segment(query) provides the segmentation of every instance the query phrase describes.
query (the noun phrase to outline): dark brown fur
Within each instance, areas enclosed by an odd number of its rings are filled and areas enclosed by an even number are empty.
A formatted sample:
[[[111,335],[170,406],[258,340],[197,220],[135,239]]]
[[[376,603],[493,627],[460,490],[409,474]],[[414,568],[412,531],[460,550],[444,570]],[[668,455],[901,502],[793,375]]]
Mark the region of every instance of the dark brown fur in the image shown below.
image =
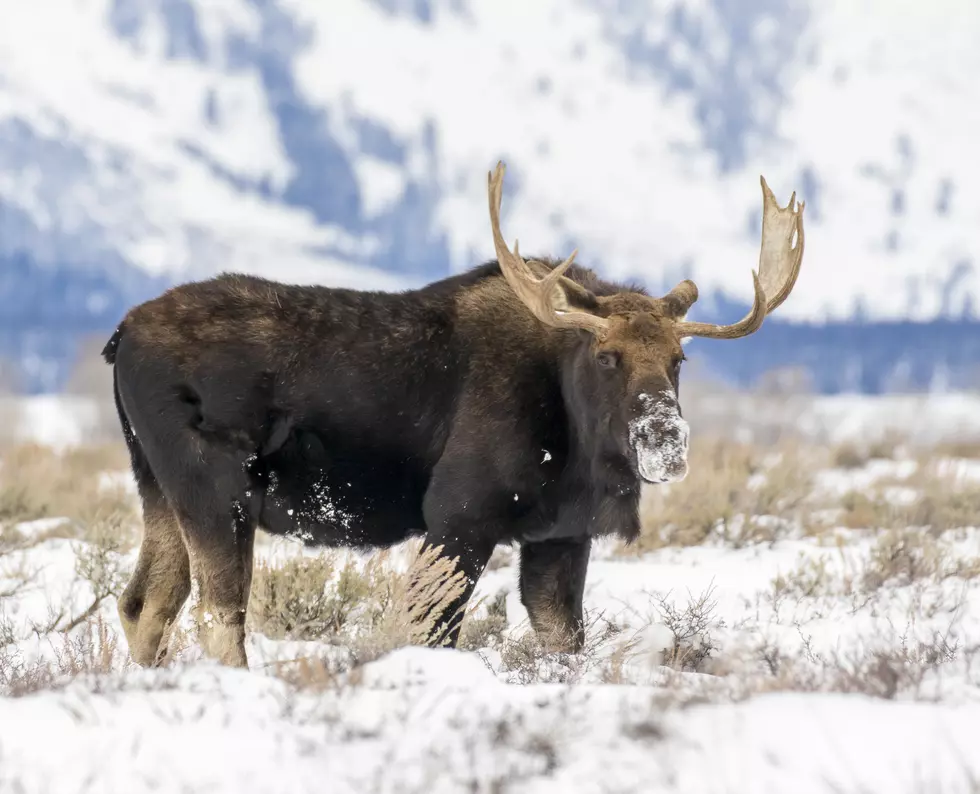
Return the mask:
[[[614,322],[602,342],[585,331],[545,329],[514,295],[494,262],[414,291],[394,294],[288,285],[236,274],[179,286],[129,312],[103,353],[114,366],[116,401],[144,507],[146,529],[140,561],[119,605],[133,657],[142,664],[156,663],[165,647],[167,630],[187,596],[189,567],[198,588],[203,647],[228,664],[245,665],[244,630],[255,528],[300,537],[310,544],[385,547],[417,534],[456,558],[472,584],[458,606],[465,603],[497,543],[522,543],[521,594],[535,628],[555,647],[573,650],[582,647],[582,595],[591,537],[614,532],[629,541],[638,534],[639,475],[627,439],[627,423],[637,415],[637,394],[676,395],[681,349],[673,329],[673,307],[634,288],[606,282],[576,265],[566,275],[591,292],[573,299]],[[458,621],[449,630],[454,643]]]

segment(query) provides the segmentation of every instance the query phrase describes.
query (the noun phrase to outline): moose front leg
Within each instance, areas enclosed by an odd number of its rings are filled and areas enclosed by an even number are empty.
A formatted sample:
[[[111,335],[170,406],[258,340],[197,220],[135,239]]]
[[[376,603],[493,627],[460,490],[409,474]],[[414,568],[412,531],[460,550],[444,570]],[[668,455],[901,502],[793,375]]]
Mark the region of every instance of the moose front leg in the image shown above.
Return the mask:
[[[456,561],[454,573],[463,573],[462,592],[443,606],[437,616],[432,609],[429,616],[433,618],[435,627],[442,626],[441,630],[433,632],[428,641],[428,645],[457,647],[465,609],[492,554],[496,543],[485,535],[474,531],[473,527],[467,528],[457,526],[454,531],[430,531],[425,538],[425,546],[442,547],[439,557]]]
[[[543,646],[549,651],[578,653],[584,645],[585,634],[583,608],[583,597],[591,544],[591,538],[545,541],[524,544],[521,549],[519,586],[521,600],[527,611],[533,628]]]

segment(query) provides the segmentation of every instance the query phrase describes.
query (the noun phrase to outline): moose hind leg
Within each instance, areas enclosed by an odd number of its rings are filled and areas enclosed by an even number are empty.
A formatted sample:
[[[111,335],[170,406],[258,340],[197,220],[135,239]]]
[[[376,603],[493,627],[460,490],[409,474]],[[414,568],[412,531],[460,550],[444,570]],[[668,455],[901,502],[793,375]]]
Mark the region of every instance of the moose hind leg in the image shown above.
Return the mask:
[[[532,627],[545,649],[549,651],[577,653],[583,648],[585,636],[583,609],[583,596],[592,539],[581,540],[546,541],[524,544],[521,549],[519,586],[521,601],[528,613]]]
[[[246,463],[249,457],[245,452],[212,443],[185,432],[169,436],[165,447],[160,438],[150,432],[144,432],[145,447],[169,502],[176,515],[189,558],[191,590],[193,599],[192,612],[200,644],[205,655],[229,666],[247,667],[245,648],[245,619],[251,581],[255,523],[262,502],[252,489]]]
[[[222,493],[205,509],[188,510],[181,519],[187,538],[190,555],[192,580],[197,591],[194,615],[201,647],[206,655],[228,666],[247,667],[245,648],[245,621],[251,583],[255,527],[247,501]]]
[[[144,532],[135,570],[118,603],[118,610],[132,659],[141,666],[147,667],[160,664],[166,653],[173,624],[189,594],[191,586],[188,554],[175,514],[166,501],[159,487],[148,472],[144,471],[139,483],[143,504]]]

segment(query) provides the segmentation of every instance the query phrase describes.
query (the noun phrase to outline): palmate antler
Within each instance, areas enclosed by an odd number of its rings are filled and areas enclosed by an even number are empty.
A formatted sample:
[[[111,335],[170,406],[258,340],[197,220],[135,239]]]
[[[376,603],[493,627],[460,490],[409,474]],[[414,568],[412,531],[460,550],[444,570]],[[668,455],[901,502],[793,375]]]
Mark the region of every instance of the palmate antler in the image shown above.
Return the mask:
[[[742,320],[730,325],[719,325],[695,322],[678,322],[675,327],[679,336],[729,339],[747,336],[760,328],[766,316],[783,303],[792,290],[799,274],[804,248],[803,212],[806,202],[800,202],[795,208],[796,194],[794,190],[786,207],[779,206],[764,177],[760,176],[763,198],[762,233],[758,274],[753,270],[754,300],[752,308]],[[794,234],[798,243],[793,246]],[[696,300],[696,287],[692,293]]]
[[[488,176],[489,205],[494,245],[501,270],[509,285],[538,320],[552,327],[586,329],[600,336],[610,328],[608,320],[589,313],[569,309],[566,291],[581,292],[582,287],[563,276],[574,260],[578,250],[573,250],[569,257],[541,279],[536,278],[528,264],[520,255],[516,239],[513,252],[508,247],[500,230],[500,208],[505,167],[502,162],[498,162],[495,171]]]
[[[752,308],[744,318],[731,325],[725,325],[677,320],[674,325],[678,336],[732,339],[746,336],[760,329],[766,316],[784,302],[792,290],[799,274],[804,249],[803,202],[796,203],[795,190],[786,208],[779,206],[764,177],[760,176],[763,198],[762,234],[758,273],[753,270],[754,299]],[[537,319],[551,327],[585,329],[601,337],[609,331],[610,320],[593,314],[569,308],[568,295],[578,295],[586,292],[581,286],[563,275],[575,258],[577,250],[543,277],[537,278],[529,264],[520,256],[516,240],[513,252],[507,246],[500,230],[500,207],[505,166],[499,161],[495,171],[488,175],[489,208],[495,248],[501,270],[509,285]],[[698,298],[698,288],[691,280],[684,280],[661,299],[651,299],[671,316],[682,318]]]

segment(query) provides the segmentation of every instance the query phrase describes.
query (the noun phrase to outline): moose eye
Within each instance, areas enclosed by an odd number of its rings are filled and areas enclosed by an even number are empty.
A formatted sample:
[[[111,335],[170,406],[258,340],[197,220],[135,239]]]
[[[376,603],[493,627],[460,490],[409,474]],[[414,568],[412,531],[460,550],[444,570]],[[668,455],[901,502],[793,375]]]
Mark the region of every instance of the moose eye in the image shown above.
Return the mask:
[[[619,362],[619,356],[615,352],[609,351],[602,351],[597,354],[597,362],[600,367],[610,369],[617,367]]]

